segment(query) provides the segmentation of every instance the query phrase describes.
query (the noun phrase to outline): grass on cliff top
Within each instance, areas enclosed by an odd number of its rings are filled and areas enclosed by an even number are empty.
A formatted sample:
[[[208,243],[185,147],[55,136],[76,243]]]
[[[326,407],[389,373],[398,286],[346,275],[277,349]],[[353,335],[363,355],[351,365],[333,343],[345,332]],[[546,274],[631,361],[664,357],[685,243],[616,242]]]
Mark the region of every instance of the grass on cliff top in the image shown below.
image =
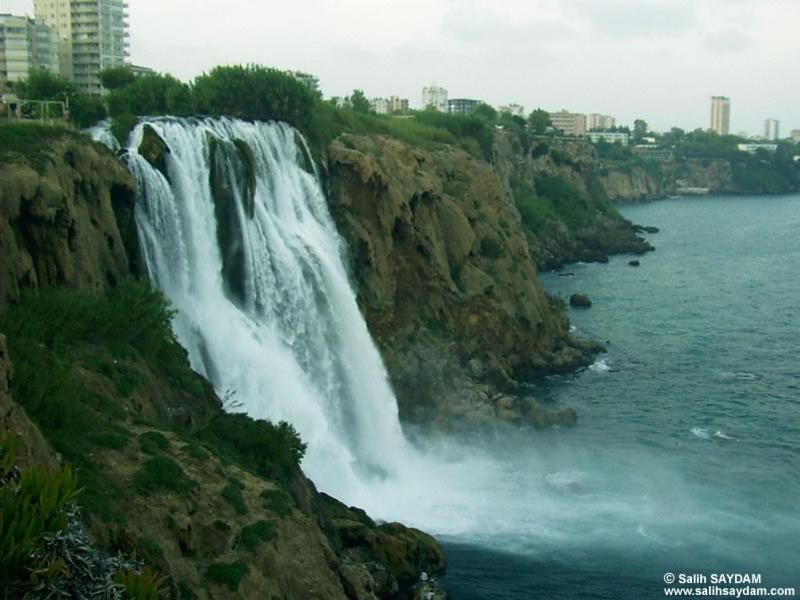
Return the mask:
[[[0,122],[0,164],[12,161],[17,157],[24,157],[35,169],[41,169],[49,159],[51,145],[65,137],[80,137],[80,134],[68,128],[60,126],[48,126],[33,122]]]

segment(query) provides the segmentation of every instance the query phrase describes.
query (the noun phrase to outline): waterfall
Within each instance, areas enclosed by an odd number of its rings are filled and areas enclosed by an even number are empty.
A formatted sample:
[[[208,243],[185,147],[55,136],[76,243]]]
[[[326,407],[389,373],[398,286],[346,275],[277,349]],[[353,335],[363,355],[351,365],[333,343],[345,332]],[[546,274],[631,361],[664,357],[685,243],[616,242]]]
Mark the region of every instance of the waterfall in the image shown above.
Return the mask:
[[[250,123],[229,119],[187,119],[161,118],[144,120],[132,131],[127,149],[129,167],[137,181],[136,219],[146,271],[157,287],[163,291],[177,311],[173,326],[180,343],[187,349],[192,367],[211,381],[231,410],[241,410],[253,417],[293,423],[309,447],[302,467],[323,490],[348,498],[365,481],[390,475],[409,451],[399,423],[396,403],[383,363],[359,311],[345,265],[343,245],[332,220],[309,153],[299,132],[282,123]],[[165,144],[163,165],[154,166],[138,152],[149,126]]]

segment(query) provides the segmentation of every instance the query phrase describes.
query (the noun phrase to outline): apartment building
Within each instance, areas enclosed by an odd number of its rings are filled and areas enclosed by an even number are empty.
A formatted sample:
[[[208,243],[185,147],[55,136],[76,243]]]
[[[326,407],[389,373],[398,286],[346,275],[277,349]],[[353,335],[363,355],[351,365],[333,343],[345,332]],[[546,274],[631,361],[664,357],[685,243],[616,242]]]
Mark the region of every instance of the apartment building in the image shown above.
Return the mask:
[[[444,88],[440,87],[435,84],[432,84],[423,88],[422,93],[422,109],[432,108],[442,112],[448,112],[448,91]]]
[[[765,131],[764,136],[767,141],[775,141],[779,139],[780,133],[780,122],[775,119],[766,119],[764,129]]]
[[[498,107],[498,110],[501,114],[506,113],[511,115],[520,117],[525,118],[525,112],[523,106],[515,103],[510,103],[510,104]]]
[[[59,72],[58,49],[57,37],[54,31],[42,23],[28,17],[5,14],[0,14],[0,83],[14,82],[26,79],[32,70],[42,69],[54,72]]]
[[[389,112],[395,114],[407,114],[409,111],[409,101],[407,98],[403,98],[396,96],[391,96],[389,99]]]
[[[602,131],[611,129],[616,126],[616,121],[615,117],[608,115],[604,115],[595,113],[587,114],[587,127],[588,131],[598,130]]]
[[[722,135],[728,135],[730,131],[730,98],[722,96],[713,96],[711,99],[711,115],[710,130]]]
[[[562,111],[549,113],[552,127],[558,131],[562,131],[565,135],[578,136],[584,136],[587,131],[587,120],[586,115],[582,114],[572,113],[564,109],[560,110]]]
[[[75,83],[81,92],[96,94],[102,93],[99,75],[105,69],[125,65],[129,43],[127,0],[34,0],[35,16],[56,31],[58,36],[61,72]]]
[[[602,141],[611,144],[617,143],[618,142],[626,146],[629,144],[630,135],[625,132],[590,131],[586,134],[591,142],[596,144]]]

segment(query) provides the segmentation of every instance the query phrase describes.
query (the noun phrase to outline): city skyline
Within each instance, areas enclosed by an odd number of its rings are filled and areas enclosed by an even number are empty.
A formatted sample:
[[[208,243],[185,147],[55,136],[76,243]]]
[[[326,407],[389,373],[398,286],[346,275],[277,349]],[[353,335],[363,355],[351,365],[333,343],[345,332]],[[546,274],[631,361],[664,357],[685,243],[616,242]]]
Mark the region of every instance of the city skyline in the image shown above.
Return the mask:
[[[800,82],[791,76],[795,54],[791,24],[800,18],[800,4],[786,0],[704,0],[651,0],[641,3],[630,0],[540,0],[529,2],[511,0],[501,6],[486,0],[398,1],[377,11],[363,0],[343,0],[334,7],[317,0],[301,0],[288,6],[274,2],[249,3],[244,0],[210,0],[199,7],[180,0],[167,3],[139,0],[131,2],[131,60],[187,80],[217,64],[255,62],[283,69],[300,69],[318,75],[325,96],[344,96],[359,87],[368,97],[405,96],[418,108],[421,88],[435,81],[455,98],[480,98],[495,106],[513,103],[555,111],[565,108],[572,112],[613,114],[621,125],[642,117],[657,131],[676,126],[689,130],[708,127],[708,97],[719,94],[732,98],[731,132],[762,133],[765,118],[774,118],[786,124],[785,132],[800,126],[800,119],[792,99],[800,95]],[[33,13],[31,0],[1,0],[0,12]]]

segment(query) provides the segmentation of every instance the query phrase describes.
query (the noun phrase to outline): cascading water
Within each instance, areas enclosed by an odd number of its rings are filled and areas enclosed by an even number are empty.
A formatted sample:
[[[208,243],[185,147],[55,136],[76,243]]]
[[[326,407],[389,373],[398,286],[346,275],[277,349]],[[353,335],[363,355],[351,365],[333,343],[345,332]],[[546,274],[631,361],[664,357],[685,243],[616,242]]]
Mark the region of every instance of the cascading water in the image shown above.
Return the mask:
[[[343,261],[342,247],[302,137],[287,125],[275,123],[248,123],[226,119],[187,120],[158,119],[140,123],[131,135],[127,161],[138,182],[136,217],[147,273],[178,310],[173,328],[188,352],[192,366],[252,417],[292,422],[308,445],[304,468],[323,489],[346,496],[364,480],[396,470],[398,457],[409,452],[398,421],[396,403],[380,358],[358,308]],[[148,127],[167,145],[162,172],[138,153]]]

